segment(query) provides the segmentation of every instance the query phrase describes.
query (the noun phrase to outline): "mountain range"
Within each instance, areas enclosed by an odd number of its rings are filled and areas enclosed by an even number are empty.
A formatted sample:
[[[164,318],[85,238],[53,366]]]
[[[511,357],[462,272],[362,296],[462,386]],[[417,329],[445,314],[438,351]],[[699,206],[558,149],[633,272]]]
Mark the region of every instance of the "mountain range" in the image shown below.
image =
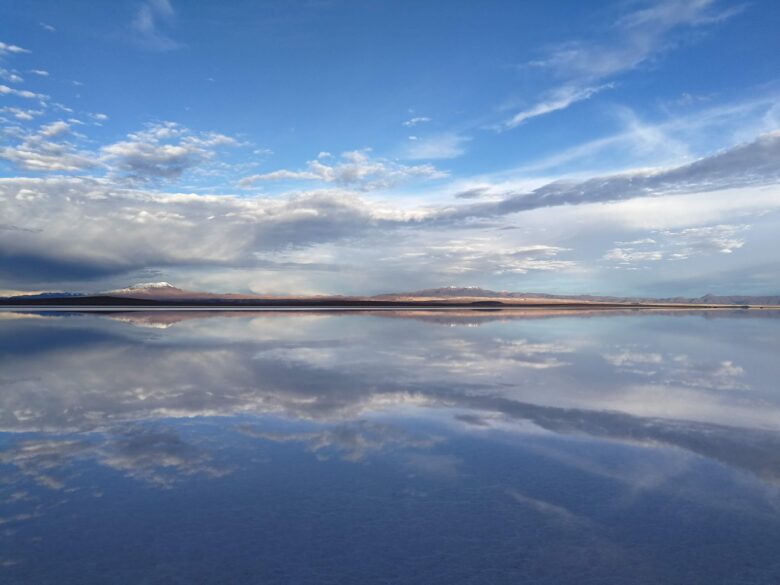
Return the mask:
[[[138,283],[125,288],[90,294],[63,292],[51,292],[0,298],[1,305],[39,305],[76,306],[95,305],[126,306],[136,305],[187,306],[196,305],[219,306],[324,306],[358,307],[383,306],[482,306],[486,307],[519,306],[663,306],[780,306],[780,295],[749,296],[745,295],[707,295],[693,298],[679,297],[661,298],[604,296],[594,295],[559,295],[544,293],[496,291],[475,287],[445,287],[369,296],[283,296],[231,293],[214,293],[185,290],[167,282]]]

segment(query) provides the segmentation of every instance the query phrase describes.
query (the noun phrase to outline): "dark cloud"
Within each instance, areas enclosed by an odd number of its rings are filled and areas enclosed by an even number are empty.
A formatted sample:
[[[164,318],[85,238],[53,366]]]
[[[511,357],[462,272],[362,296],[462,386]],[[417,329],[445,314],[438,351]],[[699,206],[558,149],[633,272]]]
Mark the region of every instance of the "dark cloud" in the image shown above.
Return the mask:
[[[631,172],[594,178],[582,181],[567,180],[550,183],[532,191],[523,193],[506,193],[502,200],[444,209],[432,214],[432,218],[443,220],[492,217],[546,207],[618,201],[632,198],[694,193],[775,183],[780,180],[780,131],[761,135],[753,141],[730,148],[691,163],[668,169],[653,171]]]
[[[458,192],[453,195],[455,198],[462,199],[478,199],[484,196],[488,193],[490,189],[485,187],[481,187],[479,188],[474,188]]]

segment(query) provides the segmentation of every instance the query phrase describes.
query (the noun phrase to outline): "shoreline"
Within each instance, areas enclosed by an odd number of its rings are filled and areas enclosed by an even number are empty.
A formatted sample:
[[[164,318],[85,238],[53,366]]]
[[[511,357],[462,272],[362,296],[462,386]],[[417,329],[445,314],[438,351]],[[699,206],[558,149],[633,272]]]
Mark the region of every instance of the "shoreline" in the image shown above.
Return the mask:
[[[260,305],[192,304],[124,304],[108,305],[53,304],[0,304],[0,311],[49,312],[135,312],[144,311],[167,312],[184,311],[188,312],[217,311],[223,312],[282,311],[304,312],[317,311],[456,311],[502,312],[517,310],[537,310],[542,311],[557,310],[574,312],[591,311],[674,311],[721,311],[780,310],[780,305],[692,305],[670,304],[569,304],[560,303],[540,304],[463,304],[441,303],[355,304],[264,304]]]

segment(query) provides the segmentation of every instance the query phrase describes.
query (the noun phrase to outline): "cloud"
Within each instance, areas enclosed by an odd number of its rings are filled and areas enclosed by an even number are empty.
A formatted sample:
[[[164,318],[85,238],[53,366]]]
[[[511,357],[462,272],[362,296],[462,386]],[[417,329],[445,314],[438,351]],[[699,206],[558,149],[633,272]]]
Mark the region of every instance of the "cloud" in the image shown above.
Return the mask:
[[[42,126],[35,132],[22,132],[17,138],[16,144],[0,148],[0,159],[8,160],[21,169],[37,172],[49,172],[62,171],[69,172],[89,169],[97,166],[94,156],[90,153],[78,150],[73,143],[63,140],[63,136],[69,133],[71,125],[63,121],[57,121]],[[20,111],[15,114],[22,119],[34,116],[30,111]]]
[[[20,90],[3,85],[0,84],[0,95],[10,95],[27,99],[33,99],[44,100],[48,99],[48,96],[38,93],[27,90]]]
[[[0,108],[0,112],[7,113],[11,115],[18,120],[23,121],[30,121],[39,116],[43,115],[43,110],[26,109],[14,107],[4,107]]]
[[[9,54],[18,54],[29,53],[32,51],[13,44],[8,44],[0,41],[0,58],[1,58]]]
[[[459,199],[478,199],[487,196],[490,192],[490,187],[474,187],[455,193],[452,197]]]
[[[224,196],[172,195],[118,187],[103,179],[0,179],[0,204],[4,223],[38,231],[32,232],[0,232],[0,274],[24,279],[65,278],[85,279],[155,266],[253,266],[255,253],[353,237],[401,215],[359,199],[351,194],[335,191],[314,192],[281,198],[244,198]]]
[[[532,66],[550,69],[560,76],[591,80],[601,79],[633,69],[676,44],[671,34],[678,29],[688,27],[700,27],[724,21],[741,10],[732,8],[718,12],[714,10],[716,0],[663,0],[648,7],[628,14],[617,20],[608,32],[612,42],[585,42],[577,41],[565,43],[557,47],[545,58],[531,62]]]
[[[363,244],[349,251],[350,264],[375,277],[390,273],[410,278],[494,277],[544,272],[575,271],[582,263],[569,256],[568,246],[554,245],[561,239],[555,222],[529,236],[526,229],[498,234],[485,220],[534,209],[713,191],[726,188],[776,183],[780,178],[780,133],[769,134],[680,167],[636,171],[582,180],[558,181],[521,193],[481,185],[476,189],[489,189],[490,200],[412,208],[375,201],[343,188],[291,193],[273,197],[202,196],[187,194],[167,194],[137,187],[152,178],[174,176],[210,158],[211,149],[226,141],[219,135],[196,135],[176,125],[156,125],[132,136],[103,158],[78,151],[61,139],[68,136],[65,124],[50,123],[22,141],[22,147],[0,149],[0,155],[30,170],[79,169],[98,162],[109,170],[106,178],[0,179],[0,206],[3,210],[3,223],[31,231],[0,230],[0,273],[19,282],[49,282],[58,278],[77,281],[158,267],[237,267],[274,272],[275,262],[293,262],[296,267],[342,265],[345,249],[328,248],[326,244],[361,240]],[[714,223],[710,226],[690,226],[690,219],[656,227],[656,231],[618,240],[605,260],[628,265],[664,258],[672,259],[713,252],[727,254],[743,245],[744,224]],[[410,178],[409,167],[363,156],[325,164],[328,156],[316,161],[322,181],[357,183],[360,189]],[[116,184],[115,174],[138,176],[137,180]],[[480,225],[488,231],[475,235],[474,228]]]
[[[620,246],[609,250],[602,259],[614,262],[619,266],[630,266],[651,261],[669,260],[673,261],[686,260],[694,256],[714,253],[729,254],[745,245],[743,235],[751,226],[745,224],[733,225],[720,225],[691,227],[679,230],[661,230],[653,233],[654,237],[627,242],[615,242]]]
[[[0,67],[0,78],[7,81],[11,83],[20,83],[25,80],[15,72]]]
[[[634,11],[617,20],[601,37],[607,37],[607,41],[590,42],[574,41],[564,43],[552,49],[546,57],[532,61],[527,65],[550,71],[560,79],[565,80],[563,85],[549,92],[537,103],[516,114],[504,123],[504,128],[514,128],[530,118],[565,109],[575,103],[588,99],[603,90],[614,87],[613,83],[600,83],[604,80],[637,68],[675,45],[674,35],[679,29],[711,25],[725,20],[740,11],[742,7],[733,7],[719,11],[715,10],[716,0],[662,0],[645,8]]]
[[[306,171],[292,171],[284,169],[268,173],[245,177],[239,181],[239,187],[248,188],[260,182],[285,180],[304,181],[319,181],[325,183],[331,183],[364,191],[386,188],[415,179],[434,179],[446,177],[446,173],[438,170],[431,165],[405,165],[383,158],[372,158],[364,151],[350,151],[342,153],[339,163],[327,164],[321,160],[330,158],[330,155],[322,156],[308,162]]]
[[[60,120],[42,126],[39,131],[39,134],[47,138],[50,138],[64,134],[70,131],[71,127],[69,123]]]
[[[49,72],[45,70],[37,69],[33,69],[29,71],[35,74],[36,75],[44,77],[48,77],[49,76]]]
[[[575,267],[575,262],[556,258],[559,254],[568,250],[559,247],[539,244],[515,247],[499,245],[494,237],[487,236],[456,240],[443,243],[432,243],[421,249],[413,258],[418,269],[453,275],[486,274],[502,275],[507,274],[525,274],[531,271],[557,271]],[[402,262],[409,262],[412,258],[400,256],[398,260]]]
[[[772,184],[780,181],[780,130],[759,136],[754,140],[718,152],[690,163],[671,168],[631,171],[583,180],[564,180],[552,182],[526,193],[509,193],[501,200],[447,208],[436,211],[439,219],[463,219],[471,217],[491,217],[546,207],[616,201],[634,198],[713,191],[730,188]]]
[[[422,124],[426,123],[431,122],[431,118],[422,116],[424,117],[413,117],[403,122],[402,125],[406,127],[413,127]]]
[[[664,253],[657,250],[636,250],[632,248],[621,248],[617,247],[610,250],[604,255],[604,259],[622,264],[631,264],[639,262],[656,261],[660,260],[664,258]]]
[[[56,28],[53,26],[49,24],[44,22],[40,22],[39,25],[42,28],[50,32],[56,32]]]
[[[579,87],[574,85],[562,86],[551,91],[542,101],[535,104],[528,109],[519,112],[503,124],[507,128],[514,128],[518,126],[529,119],[567,108],[577,102],[585,100],[606,89],[614,87],[614,84],[604,84],[599,86],[583,87]]]
[[[741,234],[750,229],[749,225],[742,224],[740,225],[720,225],[688,228],[680,230],[668,230],[661,232],[664,238],[670,241],[675,249],[670,256],[675,259],[686,259],[697,254],[717,252],[723,254],[729,254],[743,246],[745,242]]]
[[[411,160],[440,159],[449,159],[459,157],[465,153],[465,144],[471,140],[471,138],[454,133],[447,133],[423,138],[417,138],[410,144],[405,149],[404,157]]]
[[[173,25],[176,15],[174,10],[169,0],[147,0],[141,4],[131,25],[131,29],[136,33],[136,41],[145,48],[157,51],[167,51],[181,48],[181,44],[173,39],[163,30]]]
[[[206,133],[196,134],[177,124],[170,122],[149,124],[145,130],[127,135],[129,139],[104,146],[101,151],[103,161],[111,167],[113,174],[124,177],[132,181],[145,182],[163,179],[176,179],[188,170],[200,165],[213,157],[217,148],[238,144],[233,138],[217,133]]]

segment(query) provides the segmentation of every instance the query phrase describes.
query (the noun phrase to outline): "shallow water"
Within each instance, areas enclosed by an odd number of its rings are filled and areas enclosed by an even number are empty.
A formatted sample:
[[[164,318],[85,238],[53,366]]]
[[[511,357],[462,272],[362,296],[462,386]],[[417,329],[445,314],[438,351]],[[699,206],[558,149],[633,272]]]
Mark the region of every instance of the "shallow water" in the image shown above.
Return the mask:
[[[780,583],[780,319],[777,313],[748,311],[679,313],[591,314],[456,312],[16,313],[0,313],[0,583],[75,583],[384,583],[717,584]]]

